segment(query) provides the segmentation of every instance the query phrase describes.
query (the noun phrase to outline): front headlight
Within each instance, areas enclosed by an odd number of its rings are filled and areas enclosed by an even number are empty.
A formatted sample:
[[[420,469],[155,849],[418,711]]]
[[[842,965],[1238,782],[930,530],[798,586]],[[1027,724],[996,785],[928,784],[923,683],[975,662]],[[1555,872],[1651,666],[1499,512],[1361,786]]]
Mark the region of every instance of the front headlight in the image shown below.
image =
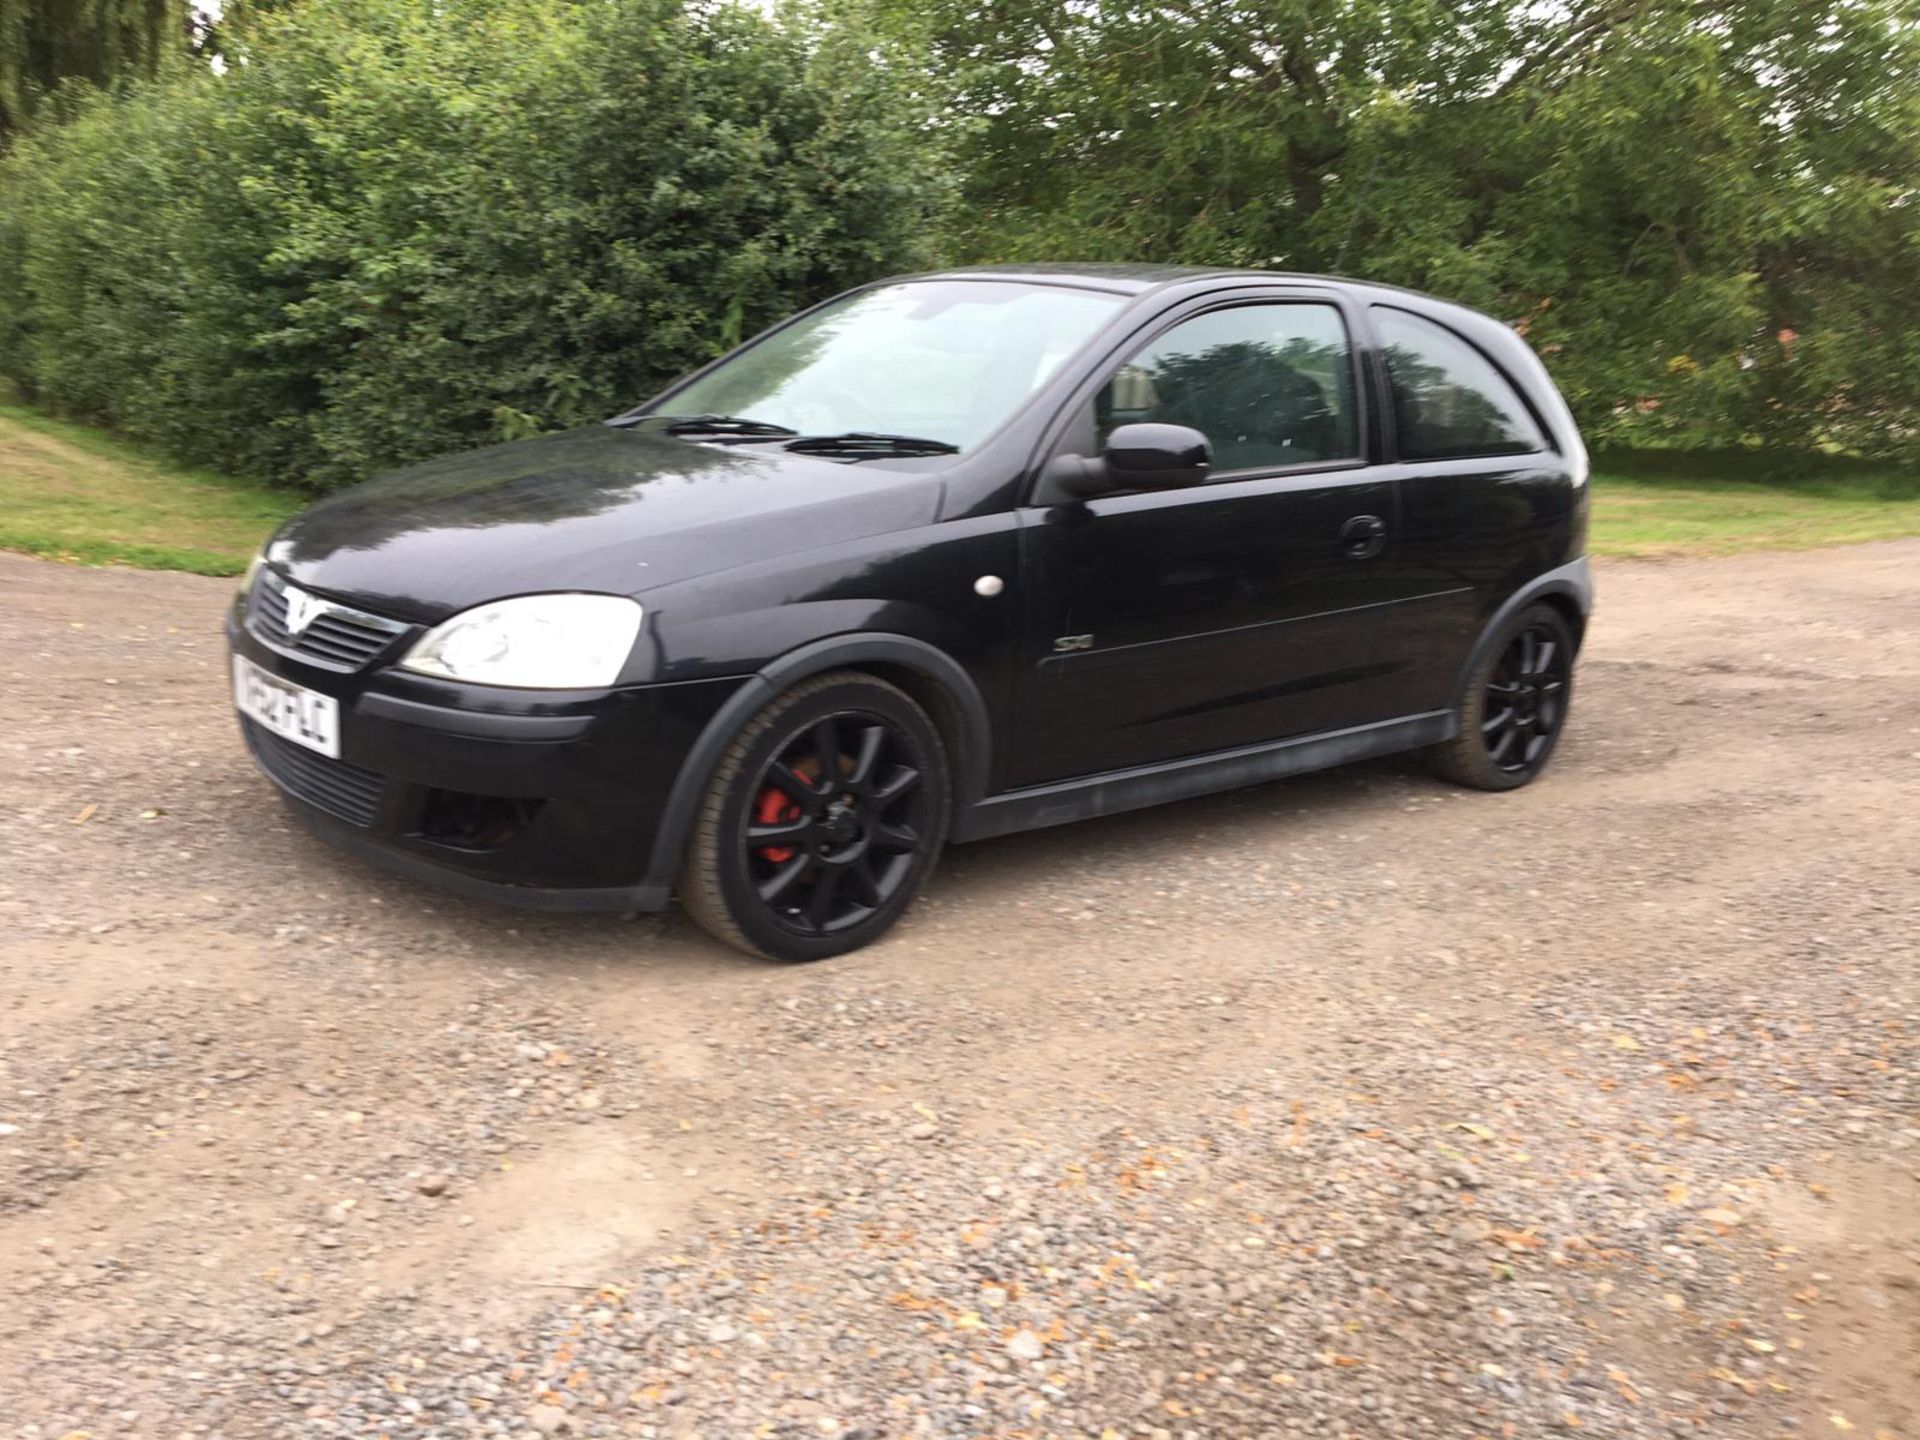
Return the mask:
[[[238,593],[243,598],[248,595],[261,568],[267,563],[266,549],[264,545],[250,560],[239,582]]]
[[[597,688],[612,685],[622,671],[638,633],[643,615],[642,606],[628,598],[604,594],[556,593],[513,598],[476,607],[439,624],[419,640],[401,662],[403,668],[426,674],[480,684],[541,689]]]

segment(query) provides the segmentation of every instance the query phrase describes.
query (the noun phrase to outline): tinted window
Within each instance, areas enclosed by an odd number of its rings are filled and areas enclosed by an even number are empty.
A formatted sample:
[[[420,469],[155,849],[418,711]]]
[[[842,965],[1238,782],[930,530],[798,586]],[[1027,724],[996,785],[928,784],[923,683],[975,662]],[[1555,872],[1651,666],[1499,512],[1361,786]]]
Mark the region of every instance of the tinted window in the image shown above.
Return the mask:
[[[1377,308],[1372,312],[1386,355],[1400,453],[1403,458],[1420,459],[1526,453],[1545,448],[1542,436],[1516,391],[1478,350],[1443,326],[1397,309]]]
[[[1184,322],[1157,338],[1119,369],[1096,399],[1096,418],[1101,445],[1116,426],[1140,421],[1189,425],[1209,438],[1215,471],[1267,468],[1357,457],[1358,447],[1349,341],[1337,309],[1316,303],[1244,306],[1209,312]]]

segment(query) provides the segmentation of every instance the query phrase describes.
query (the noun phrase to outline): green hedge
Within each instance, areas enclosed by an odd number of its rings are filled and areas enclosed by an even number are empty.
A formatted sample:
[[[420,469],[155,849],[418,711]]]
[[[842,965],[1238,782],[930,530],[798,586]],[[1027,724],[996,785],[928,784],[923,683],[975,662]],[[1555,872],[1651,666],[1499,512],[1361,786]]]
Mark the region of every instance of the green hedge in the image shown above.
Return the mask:
[[[338,487],[395,462],[607,415],[802,303],[879,273],[920,264],[947,175],[904,88],[850,40],[740,8],[689,10],[670,0],[331,0],[293,8],[220,75],[196,72],[113,99],[69,99],[70,119],[25,137],[0,166],[0,366],[36,404],[158,443],[181,459],[317,490]]]

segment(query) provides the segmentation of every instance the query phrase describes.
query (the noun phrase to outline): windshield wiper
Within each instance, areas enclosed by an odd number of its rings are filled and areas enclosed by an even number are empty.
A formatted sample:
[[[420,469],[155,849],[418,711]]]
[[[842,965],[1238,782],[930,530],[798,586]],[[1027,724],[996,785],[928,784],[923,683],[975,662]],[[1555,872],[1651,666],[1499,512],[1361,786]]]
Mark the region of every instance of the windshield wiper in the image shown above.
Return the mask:
[[[884,433],[854,431],[837,434],[806,436],[787,442],[782,448],[793,453],[864,458],[883,456],[930,456],[959,453],[959,446],[935,439]]]
[[[789,427],[745,417],[711,414],[677,416],[630,412],[602,423],[615,428],[630,428],[648,421],[664,421],[664,432],[675,436],[709,438],[721,443],[745,443],[751,441],[782,439],[798,435],[797,431]]]
[[[713,414],[701,414],[681,417],[652,417],[666,419],[665,431],[676,436],[696,436],[733,437],[747,439],[774,438],[798,435],[794,429],[774,423],[744,417]]]

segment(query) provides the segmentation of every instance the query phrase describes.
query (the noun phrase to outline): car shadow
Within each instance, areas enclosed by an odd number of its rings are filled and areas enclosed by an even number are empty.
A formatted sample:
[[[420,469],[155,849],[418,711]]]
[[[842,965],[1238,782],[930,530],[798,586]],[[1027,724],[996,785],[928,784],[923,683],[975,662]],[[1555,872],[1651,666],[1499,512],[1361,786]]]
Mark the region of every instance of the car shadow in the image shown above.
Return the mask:
[[[1054,880],[1070,869],[1097,869],[1102,861],[1150,858],[1157,850],[1181,856],[1194,841],[1221,846],[1272,842],[1271,826],[1276,817],[1323,815],[1398,801],[1417,788],[1435,784],[1416,757],[1392,756],[1298,776],[1285,777],[1246,787],[948,848],[933,884],[945,899],[954,900],[978,889],[1017,885],[1039,874]]]
[[[431,921],[432,950],[543,973],[613,967],[630,976],[636,967],[663,978],[732,972],[747,975],[783,968],[710,940],[676,905],[664,913],[536,911],[450,893],[328,846],[271,796],[260,796],[264,803],[235,816],[230,832],[256,865],[263,860],[297,869],[318,923],[335,923],[344,912],[368,921],[386,917],[410,931]],[[1397,804],[1430,781],[1416,757],[1394,756],[1215,794],[947,848],[929,890],[945,908],[1018,897],[1025,888],[1098,873],[1106,865],[1186,856],[1196,844],[1228,848],[1273,843],[1275,818],[1336,815]]]

